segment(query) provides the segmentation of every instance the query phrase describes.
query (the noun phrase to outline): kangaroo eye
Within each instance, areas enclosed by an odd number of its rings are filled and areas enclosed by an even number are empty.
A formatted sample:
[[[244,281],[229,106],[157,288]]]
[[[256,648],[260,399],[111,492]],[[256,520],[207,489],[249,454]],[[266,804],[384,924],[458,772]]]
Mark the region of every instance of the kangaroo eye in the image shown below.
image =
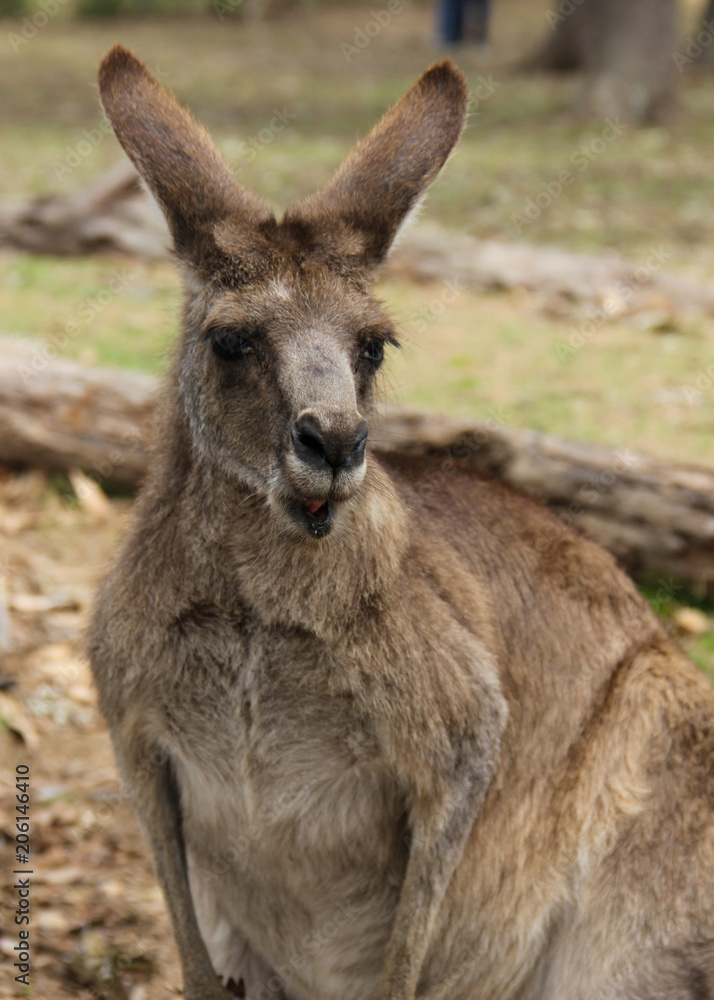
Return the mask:
[[[215,355],[223,361],[235,362],[251,356],[262,357],[255,347],[238,331],[221,328],[209,330],[209,337],[212,349]]]
[[[383,361],[384,357],[384,341],[375,339],[368,343],[361,353],[360,358],[368,362],[373,366],[375,370],[379,368]]]

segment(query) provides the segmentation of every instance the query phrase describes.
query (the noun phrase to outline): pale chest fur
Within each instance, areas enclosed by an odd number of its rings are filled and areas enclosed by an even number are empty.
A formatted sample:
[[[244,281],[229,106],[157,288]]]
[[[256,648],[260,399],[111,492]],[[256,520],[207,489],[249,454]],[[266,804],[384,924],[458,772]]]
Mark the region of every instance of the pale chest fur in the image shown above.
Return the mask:
[[[397,900],[408,851],[402,819],[405,805],[386,770],[368,720],[360,716],[349,693],[333,681],[339,666],[315,655],[315,646],[299,634],[244,630],[215,614],[185,627],[182,698],[166,705],[170,741],[176,765],[193,895],[202,932],[217,969],[238,979],[246,942],[274,967],[282,967],[286,996],[367,997],[376,983]],[[213,664],[191,663],[208,623],[212,633]],[[224,659],[220,672],[215,661],[218,655]]]

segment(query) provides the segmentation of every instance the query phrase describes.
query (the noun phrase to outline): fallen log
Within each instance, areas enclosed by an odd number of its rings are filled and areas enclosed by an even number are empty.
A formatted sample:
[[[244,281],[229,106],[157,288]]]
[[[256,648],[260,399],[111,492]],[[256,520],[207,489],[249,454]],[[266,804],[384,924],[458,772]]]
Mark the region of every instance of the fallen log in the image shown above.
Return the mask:
[[[381,412],[372,429],[371,438],[377,446],[412,453],[432,453],[443,459],[422,489],[437,493],[453,469],[455,461],[466,461],[543,500],[567,522],[604,545],[631,571],[681,577],[711,587],[714,583],[714,469],[654,460],[631,452],[558,439],[545,434],[505,427],[495,422],[479,423],[446,416],[388,408]],[[62,358],[47,359],[26,341],[0,339],[0,461],[12,465],[30,465],[63,472],[78,467],[104,485],[134,488],[149,463],[147,444],[154,423],[158,380],[148,375],[91,367]],[[536,544],[549,545],[551,539],[538,539]]]
[[[588,304],[602,311],[595,314],[598,323],[645,311],[658,313],[665,323],[671,314],[714,314],[714,288],[667,272],[667,263],[672,254],[664,247],[653,247],[646,257],[636,262],[629,261],[614,252],[588,255],[548,246],[480,239],[464,234],[450,233],[436,226],[421,226],[410,231],[398,246],[388,265],[389,273],[401,275],[413,281],[450,281],[460,287],[491,290],[525,289],[546,299],[555,297]]]
[[[153,422],[157,381],[153,376],[84,365],[59,357],[49,358],[34,345],[22,340],[0,339],[0,462],[27,465],[54,471],[82,468],[104,483],[122,488],[134,488],[144,473],[148,459],[147,444]]]
[[[158,259],[168,256],[169,239],[165,224],[154,203],[143,190],[138,175],[129,161],[121,161],[84,188],[70,194],[45,195],[24,201],[0,203],[0,246],[9,249],[54,256],[77,256],[96,253],[118,253]]]
[[[625,447],[618,449],[569,441],[541,433],[488,423],[482,424],[435,414],[389,410],[373,435],[380,445],[403,451],[444,455],[441,476],[448,476],[453,460],[466,461],[546,503],[564,521],[608,548],[632,574],[651,573],[686,578],[710,589],[714,581],[714,470],[693,465],[667,462],[640,455]],[[535,544],[547,547],[557,536],[536,540]],[[438,490],[440,479],[438,472],[432,488]]]

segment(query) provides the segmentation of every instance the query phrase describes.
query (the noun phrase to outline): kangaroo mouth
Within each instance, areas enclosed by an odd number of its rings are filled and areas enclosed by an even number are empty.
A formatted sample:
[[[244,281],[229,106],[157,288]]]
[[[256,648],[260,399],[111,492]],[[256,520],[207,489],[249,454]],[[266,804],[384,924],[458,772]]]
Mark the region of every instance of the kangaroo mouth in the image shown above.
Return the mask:
[[[349,506],[352,499],[358,495],[362,476],[355,482],[354,477],[346,476],[334,477],[332,482],[291,481],[289,478],[278,494],[280,508],[303,534],[315,539],[321,539],[330,534],[339,520],[344,506]]]
[[[329,502],[326,500],[318,501],[306,501],[303,505],[303,509],[307,517],[316,522],[322,524],[329,518],[330,514]]]
[[[306,527],[312,536],[318,538],[325,537],[331,531],[333,518],[333,503],[325,498],[324,500],[299,500],[295,506],[295,513],[299,522]]]

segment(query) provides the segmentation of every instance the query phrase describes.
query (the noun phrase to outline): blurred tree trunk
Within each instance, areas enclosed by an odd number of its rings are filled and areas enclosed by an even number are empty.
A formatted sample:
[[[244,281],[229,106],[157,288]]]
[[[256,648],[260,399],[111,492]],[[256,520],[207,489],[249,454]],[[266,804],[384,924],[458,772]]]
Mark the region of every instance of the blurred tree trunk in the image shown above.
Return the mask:
[[[554,72],[568,72],[583,69],[583,52],[588,29],[588,19],[584,12],[584,5],[576,6],[574,0],[572,6],[565,8],[562,3],[557,3],[555,10],[548,12],[547,18],[551,31],[540,48],[525,61],[524,68],[528,70],[542,70]],[[559,9],[562,5],[567,12],[561,13]]]
[[[697,64],[708,69],[714,69],[714,0],[708,0],[703,18],[698,30],[695,34],[694,39],[697,50],[694,59]]]
[[[636,123],[658,120],[665,114],[672,102],[675,71],[673,56],[676,46],[676,0],[579,0],[558,0],[557,7],[547,15],[553,32],[530,64],[534,68],[560,71],[581,69],[585,78],[577,104],[577,111],[603,118],[613,117]]]

